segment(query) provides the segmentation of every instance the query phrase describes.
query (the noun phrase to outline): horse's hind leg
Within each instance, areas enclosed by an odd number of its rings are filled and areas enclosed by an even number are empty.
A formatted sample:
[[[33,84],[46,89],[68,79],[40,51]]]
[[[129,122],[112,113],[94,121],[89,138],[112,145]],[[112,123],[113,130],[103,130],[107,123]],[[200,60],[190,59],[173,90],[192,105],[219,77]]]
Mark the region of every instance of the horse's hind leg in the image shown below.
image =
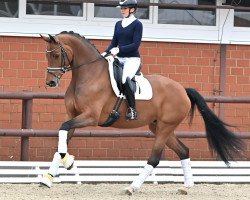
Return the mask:
[[[186,193],[186,192],[185,188],[189,188],[193,186],[194,185],[189,156],[189,148],[182,143],[176,136],[174,132],[175,127],[172,127],[172,130],[169,126],[169,131],[171,131],[167,134],[168,133],[163,134],[163,136],[166,136],[166,141],[164,145],[163,143],[161,143],[161,147],[160,149],[158,145],[154,145],[157,146],[158,151],[156,151],[152,150],[152,154],[148,161],[148,163],[145,167],[151,164],[154,167],[152,168],[156,167],[158,164],[160,160],[163,148],[164,148],[165,144],[171,149],[177,154],[181,161],[181,163],[184,175],[184,188],[181,188],[177,191],[181,193]],[[159,134],[157,131],[157,123],[150,123],[149,128],[154,134],[158,134],[155,136],[159,138],[161,137],[158,136]],[[132,194],[131,190],[133,189],[133,182],[130,188],[130,193]],[[143,169],[145,170],[141,173],[145,172],[146,175],[147,170]],[[155,155],[153,157],[153,151]],[[150,169],[150,166],[146,168]],[[151,173],[153,169],[150,171]],[[139,179],[140,178],[136,179],[139,180]]]
[[[166,143],[167,146],[175,152],[178,156],[180,158],[184,176],[184,186],[188,188],[192,187],[194,184],[190,161],[189,154],[189,148],[182,143],[176,136],[173,131],[170,135]],[[156,123],[151,123],[149,127],[152,132],[155,133],[156,133]]]
[[[167,146],[175,152],[178,156],[180,158],[184,176],[184,186],[185,188],[189,188],[193,186],[194,184],[190,161],[189,154],[189,148],[187,147],[175,136],[174,132],[173,132],[168,139],[166,143]],[[181,190],[178,191],[182,192]]]
[[[154,124],[150,125],[150,129],[154,132],[155,132],[155,139],[151,154],[146,165],[142,171],[139,175],[125,191],[127,194],[132,195],[133,193],[134,192],[139,190],[146,179],[152,172],[155,167],[159,164],[161,158],[162,152],[165,146],[168,139],[169,135],[176,127],[176,125],[167,125],[161,122],[157,122],[156,128]]]

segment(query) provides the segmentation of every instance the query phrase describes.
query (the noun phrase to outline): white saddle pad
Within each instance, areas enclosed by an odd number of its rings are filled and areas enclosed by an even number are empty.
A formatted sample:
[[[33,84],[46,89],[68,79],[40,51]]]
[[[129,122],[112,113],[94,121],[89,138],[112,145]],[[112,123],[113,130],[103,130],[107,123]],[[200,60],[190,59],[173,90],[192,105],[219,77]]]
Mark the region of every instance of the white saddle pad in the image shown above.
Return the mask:
[[[144,77],[142,73],[140,74],[142,75],[138,76],[136,74],[135,78],[136,82],[136,86],[135,99],[140,100],[149,100],[151,99],[153,94],[152,92],[152,88],[148,80]],[[113,64],[114,58],[111,56],[106,57],[106,58],[109,64],[109,72],[111,83],[113,90],[117,97],[118,97],[120,93],[115,80],[113,72]]]

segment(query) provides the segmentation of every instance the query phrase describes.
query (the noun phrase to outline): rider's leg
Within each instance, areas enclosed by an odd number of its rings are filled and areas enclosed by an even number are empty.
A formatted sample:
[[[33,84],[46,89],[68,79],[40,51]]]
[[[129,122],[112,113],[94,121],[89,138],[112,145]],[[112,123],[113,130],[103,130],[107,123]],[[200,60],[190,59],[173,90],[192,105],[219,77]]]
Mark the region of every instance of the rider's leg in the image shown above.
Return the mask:
[[[137,57],[133,57],[131,58],[124,58],[120,59],[121,61],[124,65],[122,81],[123,84],[124,94],[125,95],[129,106],[127,114],[127,118],[131,120],[137,119],[137,114],[135,104],[135,95],[133,90],[132,87],[131,79],[134,77],[139,68],[141,64],[141,59]]]
[[[131,81],[132,82],[130,78],[128,76],[127,79],[125,83],[124,85],[123,83],[123,92],[126,97],[128,105],[128,107],[127,116],[126,114],[127,119],[133,120],[137,119],[137,115],[135,103],[135,96],[134,92],[136,91],[132,90],[132,85]]]

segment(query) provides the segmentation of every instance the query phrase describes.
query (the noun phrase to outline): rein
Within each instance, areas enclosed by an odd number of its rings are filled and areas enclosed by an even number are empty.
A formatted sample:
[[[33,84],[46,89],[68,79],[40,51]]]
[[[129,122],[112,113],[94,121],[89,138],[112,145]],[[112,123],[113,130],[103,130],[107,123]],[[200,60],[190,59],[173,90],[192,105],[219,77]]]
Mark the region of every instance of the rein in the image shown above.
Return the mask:
[[[84,66],[92,64],[103,58],[102,56],[99,57],[94,60],[87,63],[84,63],[77,66],[73,66],[71,67],[70,65],[66,66],[66,58],[69,64],[70,62],[70,61],[68,57],[67,53],[64,48],[62,44],[59,41],[59,45],[58,47],[51,50],[46,50],[46,53],[52,53],[58,49],[60,48],[61,50],[61,67],[47,67],[47,72],[52,75],[56,78],[59,79],[61,78],[63,74],[67,72],[78,68]],[[59,71],[60,73],[61,74],[57,75],[54,73],[56,72]]]

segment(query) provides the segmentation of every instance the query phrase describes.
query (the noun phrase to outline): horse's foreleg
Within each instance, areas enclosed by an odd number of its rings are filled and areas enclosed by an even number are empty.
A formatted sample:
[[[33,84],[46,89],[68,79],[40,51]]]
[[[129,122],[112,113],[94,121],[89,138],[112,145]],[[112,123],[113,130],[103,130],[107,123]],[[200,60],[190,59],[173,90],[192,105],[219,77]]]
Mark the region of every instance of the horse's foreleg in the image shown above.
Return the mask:
[[[75,131],[75,129],[70,129],[68,133],[67,142],[68,145],[69,143],[69,142],[73,136],[73,135]]]
[[[49,169],[47,173],[43,174],[42,179],[40,181],[41,185],[42,185],[46,186],[50,188],[52,185],[54,175],[55,177],[58,173],[58,170],[61,159],[61,157],[59,153],[57,151],[54,155],[52,162]]]
[[[59,132],[58,151],[61,156],[62,160],[63,161],[61,161],[65,168],[69,170],[70,169],[72,168],[74,160],[74,156],[68,154],[67,151],[67,143],[68,141],[72,136],[75,128],[82,128],[88,126],[95,126],[98,124],[96,119],[85,113],[81,113],[83,114],[77,116],[72,119],[65,122],[61,125]]]
[[[67,164],[66,167],[69,168],[72,166],[73,166],[74,157],[71,156],[67,154],[67,135],[68,131],[60,130],[59,133],[58,148],[58,152],[55,153],[53,158],[52,162],[48,171],[48,173],[43,174],[42,181],[41,179],[41,184],[46,186],[50,188],[52,186],[53,178],[54,177],[58,174],[58,171],[60,163],[61,161],[65,167],[65,163]],[[63,160],[62,158],[63,156]]]
[[[47,173],[43,174],[41,181],[41,184],[46,186],[50,188],[52,185],[53,179],[58,173],[58,171],[60,163],[62,163],[65,168],[69,170],[73,167],[74,160],[74,156],[67,153],[67,146],[73,134],[75,129],[74,128],[67,130],[62,130],[62,128],[60,128],[59,133],[58,147],[58,151],[55,153],[51,164],[49,169]]]
[[[60,130],[59,133],[58,148],[58,152],[55,153],[51,164],[49,169],[47,173],[43,174],[42,181],[41,179],[41,184],[46,186],[50,188],[52,186],[53,178],[54,177],[58,174],[58,171],[60,163],[62,163],[65,168],[69,170],[70,169],[73,167],[74,160],[74,156],[68,154],[67,151],[67,145],[69,137],[68,133],[72,135],[74,131],[74,129],[73,129],[69,131],[70,132],[64,130]]]
[[[191,162],[189,156],[189,148],[184,145],[175,135],[173,132],[165,144],[177,154],[181,161],[181,165],[183,170],[184,178],[184,188],[181,188],[177,191],[182,194],[186,194],[187,193],[187,189],[192,187],[194,184],[194,182],[191,167]]]
[[[69,131],[64,130],[60,130],[59,132],[58,149],[58,153],[60,154],[61,158],[61,162],[66,169],[69,170],[73,167],[74,160],[74,156],[73,155],[69,155],[67,152],[67,147],[68,135]]]

